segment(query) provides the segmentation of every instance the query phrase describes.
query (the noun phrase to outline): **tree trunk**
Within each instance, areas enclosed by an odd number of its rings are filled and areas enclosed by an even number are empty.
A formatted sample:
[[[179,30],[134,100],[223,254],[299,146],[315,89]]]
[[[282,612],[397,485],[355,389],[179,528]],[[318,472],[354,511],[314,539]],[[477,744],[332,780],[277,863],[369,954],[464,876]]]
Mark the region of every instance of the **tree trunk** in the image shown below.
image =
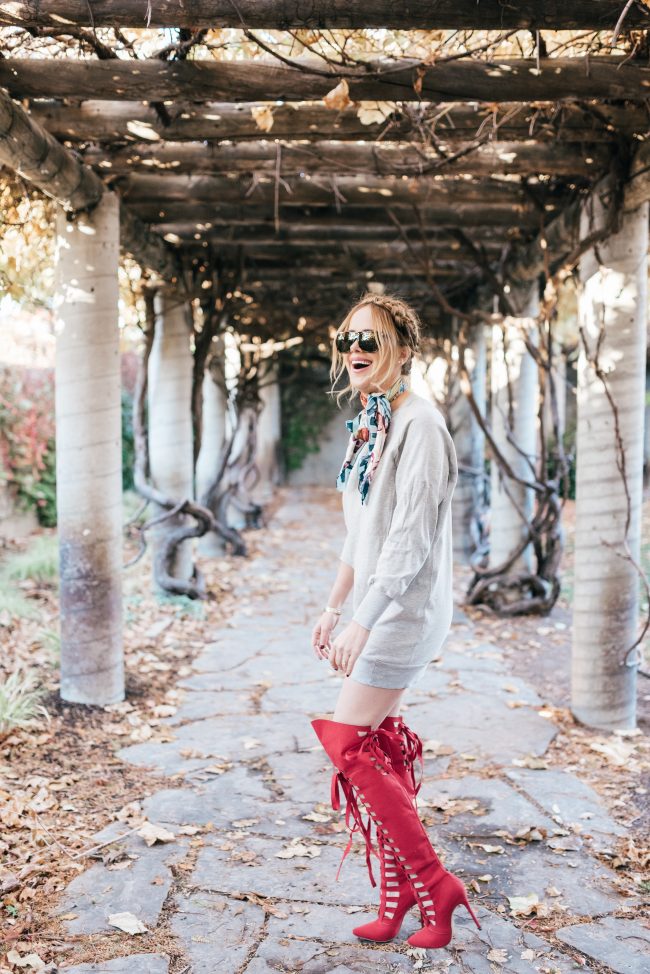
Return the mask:
[[[482,537],[481,517],[485,507],[484,435],[470,408],[467,398],[463,395],[458,382],[454,376],[449,409],[450,430],[456,447],[459,469],[459,477],[452,503],[454,557],[467,564],[480,544]],[[466,353],[466,362],[470,369],[473,395],[484,417],[486,406],[486,344],[485,325],[475,326],[471,348]]]
[[[201,447],[196,467],[196,486],[197,496],[204,506],[208,506],[207,495],[214,484],[222,464],[222,454],[226,433],[226,401],[225,392],[220,382],[214,379],[209,366],[205,371],[203,383],[203,426]],[[217,557],[225,551],[225,540],[212,531],[199,540],[198,548],[203,555]]]
[[[634,565],[640,554],[647,303],[648,203],[622,216],[619,229],[582,258],[580,265],[582,287],[579,310],[582,345],[578,373],[577,475],[573,644],[572,661],[572,709],[577,718],[588,725],[605,729],[634,727],[636,711],[636,670],[626,664],[626,652],[635,642],[639,625],[639,575]],[[591,215],[583,212],[583,236],[605,223],[607,204],[595,198]]]
[[[63,700],[104,706],[124,699],[122,628],[122,516],[121,403],[118,309],[119,203],[115,194],[105,193],[92,213],[70,221],[61,210],[57,215],[57,303],[56,406],[57,503],[60,556],[61,691]]]
[[[534,463],[536,446],[537,388],[537,365],[526,349],[522,332],[529,332],[533,317],[537,312],[536,286],[531,291],[521,318],[507,318],[503,326],[494,326],[492,336],[492,429],[497,445],[517,476],[529,480],[533,478],[530,462]],[[523,485],[507,480],[501,472],[497,463],[493,459],[491,478],[491,511],[490,564],[495,566],[506,561],[521,543],[533,512],[534,492]],[[532,572],[532,549],[529,544],[510,569]]]
[[[280,482],[280,464],[279,451],[281,434],[280,393],[277,363],[273,363],[265,372],[260,384],[260,398],[262,406],[258,419],[257,432],[257,446],[255,460],[259,473],[259,479],[253,492],[253,500],[262,506],[271,500],[275,486]]]
[[[148,388],[150,473],[153,486],[165,494],[180,501],[193,498],[193,445],[191,404],[193,367],[186,304],[175,294],[158,292],[155,297],[155,334],[149,362]],[[193,575],[192,542],[188,539],[179,546],[171,574],[185,582]],[[178,514],[167,519],[152,529],[153,555],[155,559],[166,534],[187,522],[187,516]]]

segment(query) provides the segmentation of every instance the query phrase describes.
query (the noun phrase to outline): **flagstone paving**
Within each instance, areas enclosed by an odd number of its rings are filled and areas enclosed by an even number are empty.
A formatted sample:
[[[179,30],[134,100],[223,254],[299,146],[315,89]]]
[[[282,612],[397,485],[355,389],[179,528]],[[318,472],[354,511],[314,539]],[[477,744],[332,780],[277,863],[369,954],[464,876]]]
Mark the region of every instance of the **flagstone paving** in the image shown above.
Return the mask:
[[[420,808],[426,824],[448,865],[482,890],[473,896],[483,928],[479,933],[465,914],[458,915],[452,947],[427,954],[406,949],[405,938],[419,926],[415,914],[407,917],[399,937],[389,946],[357,942],[350,928],[372,914],[378,894],[370,888],[361,849],[355,849],[345,862],[339,882],[335,878],[346,839],[339,816],[328,808],[330,766],[312,734],[309,719],[332,710],[340,679],[309,650],[309,630],[327,594],[341,542],[342,522],[330,497],[296,490],[288,492],[267,529],[255,537],[260,553],[245,566],[243,588],[249,591],[240,611],[195,661],[193,674],[179,681],[184,697],[176,714],[165,722],[164,738],[122,748],[121,759],[161,774],[161,788],[141,803],[148,820],[177,834],[175,842],[148,847],[136,833],[121,840],[124,868],[97,863],[72,882],[57,909],[71,935],[109,933],[108,915],[128,910],[140,918],[150,931],[138,939],[139,954],[67,968],[73,974],[168,974],[168,961],[156,946],[156,927],[163,915],[185,958],[185,974],[350,974],[391,974],[416,968],[450,974],[562,974],[576,970],[636,974],[650,969],[650,934],[638,914],[639,901],[621,895],[610,872],[595,856],[623,833],[593,789],[572,774],[519,767],[512,762],[544,754],[556,732],[536,688],[509,672],[506,655],[496,646],[475,641],[471,624],[459,609],[447,647],[408,699],[408,719],[427,742]],[[520,928],[508,916],[508,898],[532,894],[563,909],[563,927],[552,942]],[[96,838],[100,843],[125,831],[113,824]],[[200,848],[191,847],[192,830],[200,830]],[[510,841],[515,834],[529,838],[523,845]]]

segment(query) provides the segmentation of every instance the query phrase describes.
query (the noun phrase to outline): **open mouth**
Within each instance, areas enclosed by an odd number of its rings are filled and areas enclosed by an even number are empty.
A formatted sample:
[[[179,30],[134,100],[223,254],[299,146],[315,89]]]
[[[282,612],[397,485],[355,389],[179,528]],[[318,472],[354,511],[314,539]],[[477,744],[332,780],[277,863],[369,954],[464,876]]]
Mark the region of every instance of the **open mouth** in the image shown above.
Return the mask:
[[[367,369],[371,366],[371,362],[364,360],[355,360],[351,366],[353,371],[357,372],[355,373],[361,372]]]

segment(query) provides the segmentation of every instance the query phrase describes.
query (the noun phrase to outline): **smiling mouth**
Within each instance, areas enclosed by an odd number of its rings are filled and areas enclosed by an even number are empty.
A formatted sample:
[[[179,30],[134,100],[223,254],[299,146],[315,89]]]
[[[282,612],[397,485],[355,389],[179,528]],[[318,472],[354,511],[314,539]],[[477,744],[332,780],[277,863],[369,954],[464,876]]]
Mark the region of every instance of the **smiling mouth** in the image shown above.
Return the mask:
[[[352,363],[352,369],[356,372],[360,372],[370,367],[371,362],[367,361],[363,361],[359,360]]]

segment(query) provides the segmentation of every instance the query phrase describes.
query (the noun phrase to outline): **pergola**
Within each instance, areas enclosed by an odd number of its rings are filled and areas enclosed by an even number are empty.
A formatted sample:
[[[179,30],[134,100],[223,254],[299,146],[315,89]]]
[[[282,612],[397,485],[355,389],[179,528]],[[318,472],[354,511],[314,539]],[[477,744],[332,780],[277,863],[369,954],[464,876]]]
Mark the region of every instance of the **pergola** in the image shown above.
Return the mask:
[[[120,401],[116,271],[120,246],[150,272],[157,289],[149,370],[149,468],[157,498],[192,498],[195,469],[191,401],[201,387],[191,349],[190,300],[215,295],[223,268],[254,297],[250,313],[264,318],[269,339],[285,328],[289,311],[312,315],[328,338],[327,322],[374,280],[424,306],[431,333],[462,345],[457,381],[470,398],[455,409],[459,458],[470,469],[483,464],[484,435],[475,413],[485,412],[485,330],[493,319],[492,410],[487,439],[518,478],[508,484],[493,463],[491,565],[513,560],[530,572],[533,459],[538,449],[537,394],[540,364],[532,338],[545,285],[564,268],[579,268],[581,355],[579,370],[577,517],[574,596],[573,707],[578,718],[600,727],[631,726],[635,719],[635,666],[632,652],[638,629],[639,546],[646,349],[648,214],[650,194],[648,26],[650,9],[642,0],[506,3],[471,0],[343,3],[338,0],[42,0],[1,4],[0,19],[6,38],[72,38],[79,42],[79,56],[50,56],[6,46],[0,74],[0,162],[60,203],[58,221],[57,481],[61,558],[62,692],[66,699],[105,704],[122,696]],[[480,32],[448,56],[360,60],[286,55],[266,31],[286,31],[303,32],[363,29]],[[239,60],[197,55],[211,28],[239,28],[264,56]],[[101,32],[174,27],[174,40],[155,56],[139,57]],[[597,52],[574,55],[547,44],[548,31],[597,32]],[[459,486],[455,510],[459,551],[468,551],[474,488]],[[519,31],[529,47],[517,58],[500,55],[498,44]],[[224,408],[205,384],[206,424],[219,428],[214,412]],[[175,572],[190,577],[192,564],[179,556]],[[201,371],[209,363],[208,347],[202,348]],[[611,44],[625,36],[626,50]]]

